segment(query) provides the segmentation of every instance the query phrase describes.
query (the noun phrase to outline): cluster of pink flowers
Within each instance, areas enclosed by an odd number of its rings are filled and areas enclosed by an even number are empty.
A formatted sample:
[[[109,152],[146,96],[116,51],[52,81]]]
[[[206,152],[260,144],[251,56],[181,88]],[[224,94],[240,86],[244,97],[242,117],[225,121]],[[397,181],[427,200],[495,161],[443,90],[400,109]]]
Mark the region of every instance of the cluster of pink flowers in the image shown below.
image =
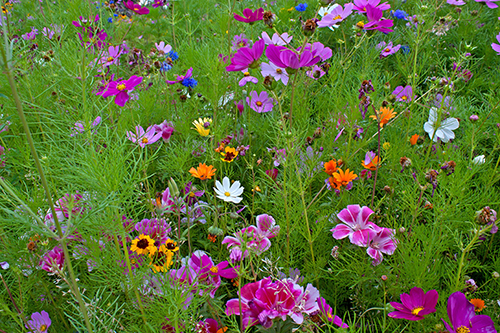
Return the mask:
[[[228,244],[227,247],[230,252],[230,258],[233,262],[240,261],[248,257],[250,253],[254,253],[255,255],[259,255],[266,251],[270,248],[271,244],[270,238],[272,238],[278,235],[280,228],[276,223],[274,218],[266,213],[256,216],[257,226],[252,225],[234,234],[234,236],[226,236],[222,242],[222,244]]]
[[[383,259],[383,254],[392,255],[397,247],[395,239],[395,229],[381,228],[374,223],[369,221],[370,216],[374,213],[371,209],[365,206],[361,207],[358,205],[349,205],[336,216],[342,223],[337,224],[331,231],[334,238],[338,240],[348,237],[352,244],[362,247],[367,247],[367,252],[370,257],[374,259],[371,263],[375,266],[381,263]]]

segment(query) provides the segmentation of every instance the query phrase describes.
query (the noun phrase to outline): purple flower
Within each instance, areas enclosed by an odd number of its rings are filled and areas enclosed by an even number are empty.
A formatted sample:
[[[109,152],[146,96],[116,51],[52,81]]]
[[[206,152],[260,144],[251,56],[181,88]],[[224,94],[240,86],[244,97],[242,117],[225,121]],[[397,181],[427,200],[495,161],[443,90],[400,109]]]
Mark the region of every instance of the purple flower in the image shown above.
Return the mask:
[[[275,65],[281,68],[285,68],[288,74],[292,74],[296,72],[296,70],[302,67],[306,67],[313,66],[321,60],[320,56],[312,53],[311,51],[305,50],[299,56],[296,52],[281,46],[269,45],[266,50],[266,55],[271,62]]]
[[[447,0],[447,3],[453,5],[460,6],[465,4],[466,3],[462,0]]]
[[[318,305],[319,309],[319,314],[325,322],[326,321],[327,321],[336,325],[343,328],[347,328],[350,327],[346,324],[342,322],[341,318],[333,314],[333,310],[330,305],[327,304],[325,299],[321,297],[320,296],[317,300]]]
[[[264,39],[266,45],[271,45],[283,46],[289,44],[290,42],[293,38],[293,36],[289,36],[286,32],[282,34],[274,33],[272,39],[271,39],[267,33],[268,32],[262,32],[261,36],[262,36],[263,41]]]
[[[154,0],[154,3],[152,5],[153,8],[161,7],[165,5],[164,0]]]
[[[407,21],[406,26],[409,27],[414,26],[412,27],[417,28],[418,26],[418,24],[423,24],[425,21],[422,20],[420,23],[418,16],[416,15],[412,15],[414,16],[408,16],[404,19]],[[406,51],[405,53],[407,53]],[[404,53],[404,50],[403,51]]]
[[[423,320],[425,315],[436,312],[436,307],[438,299],[438,292],[435,290],[431,290],[426,293],[420,288],[415,287],[410,290],[410,294],[402,293],[400,297],[402,303],[394,302],[390,302],[391,306],[394,307],[396,311],[388,313],[388,316],[392,318],[404,319],[414,321]]]
[[[383,41],[376,46],[377,49],[382,49],[382,50],[380,54],[380,58],[384,58],[397,52],[401,47],[401,45],[399,44],[395,46],[394,47],[392,41],[388,42],[390,43],[387,43]]]
[[[50,273],[55,273],[62,270],[64,265],[64,255],[63,251],[60,247],[56,246],[51,250],[44,255],[39,264],[40,268]]]
[[[40,313],[36,312],[31,315],[31,320],[27,320],[27,324],[25,327],[28,329],[29,333],[44,333],[48,331],[48,329],[51,325],[51,320],[48,313],[45,311],[41,311]]]
[[[73,137],[85,131],[84,125],[81,121],[77,121],[72,129],[73,130],[72,134],[69,135],[72,137]],[[99,125],[101,122],[101,116],[98,116],[93,122],[91,126],[92,129]],[[93,131],[92,134],[94,133]]]
[[[236,35],[233,37],[232,48],[233,51],[237,51],[239,49],[243,47],[250,47],[251,45],[251,41],[245,37],[247,36],[243,33],[239,35]]]
[[[277,66],[272,63],[270,64],[266,63],[262,63],[261,66],[261,73],[263,77],[269,76],[269,75],[273,77],[276,81],[281,80],[285,86],[286,85],[287,85],[289,78],[288,74],[285,70],[284,68],[281,68]]]
[[[441,318],[445,326],[449,333],[495,333],[497,332],[495,328],[494,323],[490,317],[486,315],[476,315],[474,305],[468,301],[465,295],[462,292],[458,291],[448,297],[447,311],[451,326]]]
[[[412,86],[408,85],[404,87],[400,86],[396,87],[394,91],[391,94],[396,95],[396,100],[401,102],[405,102],[407,103],[412,101],[413,99]]]
[[[368,241],[374,239],[377,233],[383,229],[372,222],[368,221],[373,212],[370,208],[365,206],[361,207],[358,205],[348,205],[347,208],[343,209],[337,216],[342,223],[337,224],[335,228],[331,229],[332,235],[335,239],[342,239],[349,236],[351,243],[360,246],[365,247],[368,245]]]
[[[129,99],[128,91],[133,91],[135,87],[142,82],[143,78],[133,75],[128,80],[114,81],[109,82],[102,92],[97,93],[97,95],[100,95],[106,98],[110,96],[116,96],[114,102],[119,106],[123,107]]]
[[[252,91],[250,94],[251,100],[248,96],[246,99],[247,104],[249,105],[251,109],[252,109],[258,113],[268,112],[271,111],[274,105],[274,99],[270,98],[269,97],[267,91],[262,91],[259,95],[256,91]]]
[[[256,21],[259,21],[263,19],[263,17],[264,9],[261,7],[253,12],[251,9],[247,8],[243,10],[243,13],[244,17],[241,16],[234,13],[234,18],[235,20],[243,22],[252,24]]]
[[[170,52],[172,49],[172,47],[168,44],[164,44],[166,43],[162,41],[158,44],[159,43],[155,43],[155,46],[158,51],[162,54],[166,54]]]
[[[325,47],[321,42],[316,42],[311,45],[310,43],[307,43],[304,48],[305,51],[310,51],[313,57],[319,56],[321,60],[321,61],[325,61],[332,57],[333,53],[331,49],[329,47]],[[302,49],[300,46],[297,50],[299,53]]]
[[[110,46],[107,52],[105,52],[99,61],[99,64],[103,65],[103,67],[107,67],[114,64],[119,65],[119,58],[122,53],[121,49],[120,51],[120,46]]]
[[[164,142],[167,142],[170,138],[174,131],[174,128],[172,123],[165,120],[165,121],[158,125],[154,125],[154,130],[155,128],[156,133],[160,133],[162,138],[163,138]]]
[[[150,126],[146,129],[146,133],[144,130],[139,124],[136,128],[135,133],[129,130],[126,134],[127,139],[135,143],[138,143],[140,147],[144,148],[146,144],[147,145],[153,144],[157,141],[162,137],[162,133],[156,133],[154,126]]]
[[[494,51],[497,52],[497,55],[500,55],[500,44],[493,43],[492,42],[491,46]],[[497,41],[500,43],[500,32],[496,37]]]
[[[354,5],[353,3],[346,3],[344,8],[340,5],[335,7],[330,13],[326,15],[317,23],[319,28],[326,27],[337,27],[336,23],[340,23],[350,15],[351,15],[353,11]]]
[[[85,46],[91,50],[93,50],[94,46],[95,46],[99,49],[104,48],[107,44],[103,41],[107,38],[107,34],[104,30],[96,29],[95,32],[93,28],[88,28],[87,34],[87,38],[85,42],[86,43],[82,43],[82,46]],[[81,33],[77,33],[77,34],[82,42],[84,41],[84,39]],[[82,32],[85,33],[86,29],[87,28],[82,28]]]
[[[81,27],[85,28],[91,26],[91,25],[99,20],[99,15],[96,15],[93,19],[89,15],[89,18],[88,19],[81,16],[79,17],[78,21],[72,21],[72,24],[76,27]]]
[[[168,235],[171,231],[170,225],[163,219],[158,219],[154,218],[152,219],[145,219],[135,224],[135,230],[140,234],[148,235],[151,239],[155,240],[155,246],[159,247],[163,244],[169,239]]]
[[[358,11],[359,12],[363,13],[367,12],[368,6],[375,7],[381,10],[382,11],[390,9],[390,5],[386,2],[385,2],[381,4],[380,3],[381,0],[355,0],[353,1],[354,5],[354,9]]]
[[[25,40],[34,40],[38,34],[39,32],[37,28],[32,27],[32,31],[22,35],[22,38]]]
[[[246,47],[240,48],[231,58],[231,65],[226,67],[226,71],[240,71],[249,68],[256,69],[259,65],[259,60],[263,53],[265,47],[265,43],[263,39],[260,39],[256,42],[255,42],[252,48]]]
[[[142,15],[149,14],[149,9],[145,7],[141,7],[139,4],[135,4],[130,0],[128,0],[126,4],[125,5],[126,7],[135,13],[139,15]]]
[[[247,68],[246,70],[242,70],[242,72],[244,76],[239,82],[239,86],[242,87],[246,85],[246,83],[250,83],[249,82],[256,84],[258,83],[258,79],[250,75],[250,73]]]
[[[375,267],[382,262],[383,258],[383,253],[390,255],[392,255],[396,248],[396,243],[394,240],[395,230],[387,228],[382,228],[375,236],[369,239],[368,247],[367,252],[370,257],[374,259],[372,263]]]
[[[8,262],[4,261],[2,262],[0,262],[0,267],[5,270],[7,270],[10,266]]]
[[[172,85],[178,83],[182,83],[184,80],[189,79],[191,78],[193,70],[192,66],[191,68],[188,69],[185,75],[178,75],[176,79],[177,80],[172,81],[168,81],[168,80],[165,82]]]
[[[393,20],[387,19],[383,19],[383,15],[382,10],[378,7],[373,7],[367,4],[366,9],[366,14],[369,22],[363,26],[365,30],[377,30],[384,33],[392,32],[393,30],[388,28],[393,26]]]
[[[52,39],[55,33],[55,32],[46,27],[45,26],[42,30],[42,34],[48,38],[50,40]]]
[[[311,71],[307,71],[306,74],[308,76],[313,79],[317,80],[326,74],[323,70],[322,68],[315,64]]]
[[[477,2],[484,2],[488,7],[494,9],[492,8],[496,8],[499,6],[494,3],[495,2],[500,1],[500,0],[474,0]]]

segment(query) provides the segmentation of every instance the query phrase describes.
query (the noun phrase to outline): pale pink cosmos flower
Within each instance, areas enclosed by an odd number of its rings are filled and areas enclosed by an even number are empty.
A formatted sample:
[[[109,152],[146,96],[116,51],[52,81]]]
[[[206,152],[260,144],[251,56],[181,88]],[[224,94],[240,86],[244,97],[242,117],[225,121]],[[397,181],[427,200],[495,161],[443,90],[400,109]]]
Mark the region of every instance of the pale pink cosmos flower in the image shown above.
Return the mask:
[[[274,99],[270,98],[267,92],[263,91],[259,94],[255,91],[250,92],[250,97],[247,97],[246,100],[247,103],[250,107],[252,109],[258,113],[263,113],[268,112],[272,110],[275,102]]]
[[[401,47],[401,45],[399,44],[395,46],[394,47],[392,42],[391,40],[388,44],[384,41],[383,41],[377,45],[376,48],[377,49],[382,49],[381,53],[380,54],[380,58],[384,58],[397,52]]]
[[[498,6],[499,5],[495,4],[495,2],[500,1],[500,0],[474,0],[477,2],[484,2],[489,8],[494,9],[492,8],[497,8]]]
[[[157,50],[161,53],[166,54],[172,50],[172,47],[168,44],[164,44],[166,43],[162,41],[158,44],[159,43],[155,43],[155,46]]]
[[[129,130],[126,134],[127,139],[135,143],[138,143],[139,146],[143,148],[147,145],[152,144],[156,142],[162,137],[162,133],[156,133],[155,126],[149,126],[145,131],[139,124],[136,128],[135,133]]]
[[[499,33],[496,37],[496,38],[499,43],[499,44],[493,43],[491,45],[492,49],[497,52],[498,55],[500,55],[500,34]]]
[[[266,63],[262,63],[261,66],[261,72],[263,76],[264,77],[268,76],[272,76],[276,81],[281,80],[285,86],[286,85],[287,85],[289,78],[288,74],[285,70],[284,68],[281,68],[277,66],[272,63],[270,64]]]
[[[368,245],[367,252],[370,257],[374,259],[372,263],[375,267],[382,262],[383,258],[383,253],[388,255],[392,255],[396,249],[396,241],[394,240],[395,230],[387,228],[382,228],[375,236],[370,238]]]
[[[466,4],[463,0],[447,0],[447,3],[453,5],[460,6]]]
[[[282,34],[274,33],[272,39],[271,39],[267,33],[268,32],[262,32],[261,36],[264,41],[266,45],[273,45],[284,46],[290,43],[290,42],[293,38],[293,36],[289,36],[286,32]]]
[[[347,208],[343,209],[337,216],[342,223],[336,225],[335,228],[331,229],[332,235],[335,239],[342,239],[348,236],[352,244],[364,247],[368,246],[368,241],[374,238],[377,233],[382,229],[368,219],[374,213],[370,208],[365,206],[361,207],[358,205],[348,205]]]
[[[242,87],[249,83],[257,84],[258,83],[258,79],[250,75],[250,73],[248,69],[243,69],[242,72],[244,76],[239,82],[239,86]]]
[[[306,75],[311,78],[315,80],[317,80],[326,74],[326,73],[322,68],[317,65],[314,65],[313,69],[312,67],[312,70],[306,72]]]
[[[84,132],[85,128],[83,122],[81,121],[77,121],[72,129],[74,131],[70,135],[72,138],[80,133]],[[91,125],[92,130],[93,129],[101,123],[101,116],[99,116],[98,115]],[[94,131],[92,131],[92,134],[94,134]]]
[[[340,5],[335,7],[330,13],[326,15],[317,23],[319,28],[325,27],[336,28],[338,27],[337,23],[339,23],[346,19],[350,15],[351,15],[354,7],[354,3],[347,3],[343,9]]]

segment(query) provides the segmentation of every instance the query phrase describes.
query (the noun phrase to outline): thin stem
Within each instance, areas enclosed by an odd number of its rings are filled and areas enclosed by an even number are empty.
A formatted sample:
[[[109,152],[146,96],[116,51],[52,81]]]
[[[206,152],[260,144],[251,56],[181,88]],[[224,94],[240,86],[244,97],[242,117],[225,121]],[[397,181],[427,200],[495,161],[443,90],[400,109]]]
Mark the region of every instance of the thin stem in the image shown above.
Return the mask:
[[[0,276],[0,277],[12,302],[16,310],[26,326],[32,329],[28,324],[26,319],[18,307],[10,291],[10,290],[3,277],[1,273]]]
[[[378,137],[378,158],[380,162],[380,151],[381,147],[380,142],[381,138],[380,131],[381,127],[380,126],[380,116],[372,104],[372,107],[375,112],[375,114],[377,118],[377,123],[378,131],[377,129]],[[375,173],[373,186],[371,202],[370,207],[373,207],[377,180],[379,168],[381,163],[377,163]]]

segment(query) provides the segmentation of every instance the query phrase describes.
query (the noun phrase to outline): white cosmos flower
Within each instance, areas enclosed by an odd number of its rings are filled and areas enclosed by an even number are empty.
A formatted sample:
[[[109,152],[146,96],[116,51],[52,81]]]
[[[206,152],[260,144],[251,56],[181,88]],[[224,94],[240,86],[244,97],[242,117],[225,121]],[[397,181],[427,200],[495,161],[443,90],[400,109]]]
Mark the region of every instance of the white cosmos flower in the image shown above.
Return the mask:
[[[438,108],[432,107],[429,113],[429,117],[428,121],[424,125],[424,130],[428,133],[430,138],[436,143],[438,138],[443,142],[449,142],[450,139],[454,139],[456,135],[452,132],[459,127],[459,121],[455,118],[448,118],[444,120],[439,124],[437,124],[438,120],[437,109]]]
[[[227,202],[240,203],[243,198],[239,196],[243,193],[244,189],[241,185],[239,181],[236,181],[231,185],[228,177],[224,177],[222,184],[218,181],[216,181],[216,187],[214,187],[217,197]]]
[[[338,4],[330,4],[329,6],[325,7],[321,7],[319,11],[318,12],[319,15],[323,17],[330,13],[331,13],[332,10],[339,6]]]
[[[477,165],[480,165],[485,163],[486,162],[485,157],[485,155],[480,155],[478,156],[473,159],[473,163]]]

